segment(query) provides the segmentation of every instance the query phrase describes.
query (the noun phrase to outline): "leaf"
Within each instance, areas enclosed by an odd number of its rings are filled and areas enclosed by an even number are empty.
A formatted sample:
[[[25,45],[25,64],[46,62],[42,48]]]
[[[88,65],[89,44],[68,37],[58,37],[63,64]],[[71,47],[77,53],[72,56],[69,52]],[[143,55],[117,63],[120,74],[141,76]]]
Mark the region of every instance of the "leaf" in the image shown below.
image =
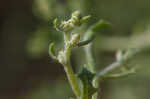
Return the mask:
[[[78,47],[86,45],[93,41],[95,37],[95,32],[97,32],[97,31],[102,29],[110,25],[111,24],[106,21],[102,20],[99,21],[95,24],[90,27],[86,33],[83,41],[82,41],[77,44],[78,46]],[[86,20],[88,17],[85,17]],[[89,17],[90,17],[90,16],[89,15]],[[84,18],[84,17],[83,16],[83,18]]]
[[[80,41],[77,45],[79,47],[86,45],[93,41],[93,40],[95,36],[96,35],[92,35],[91,37],[84,41]]]
[[[99,21],[91,27],[91,31],[96,32],[101,29],[109,26],[111,24],[109,22],[102,20]]]
[[[97,90],[97,89],[93,87],[92,83],[93,79],[95,76],[95,74],[90,72],[87,68],[83,67],[82,70],[78,75],[78,76],[82,82],[83,86],[82,91],[83,92],[82,95],[84,97],[91,97]]]
[[[53,22],[54,28],[58,31],[60,31],[58,21],[57,17]]]
[[[82,23],[84,23],[88,21],[91,17],[90,15],[84,17],[79,21]]]
[[[50,43],[49,48],[49,55],[54,59],[56,59],[57,56],[56,55],[54,47],[54,43]]]

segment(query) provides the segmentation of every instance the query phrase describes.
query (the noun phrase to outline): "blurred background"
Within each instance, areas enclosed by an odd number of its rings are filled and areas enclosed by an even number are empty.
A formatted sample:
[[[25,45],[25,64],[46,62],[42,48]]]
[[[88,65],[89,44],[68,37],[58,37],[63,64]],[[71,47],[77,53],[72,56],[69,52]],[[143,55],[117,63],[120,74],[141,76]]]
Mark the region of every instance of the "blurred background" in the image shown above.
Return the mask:
[[[68,19],[73,11],[78,10],[84,15],[90,15],[92,16],[91,20],[80,28],[75,31],[82,35],[90,25],[96,22],[100,19],[103,19],[108,21],[112,24],[108,29],[98,33],[94,42],[95,47],[95,51],[97,62],[97,70],[101,69],[115,61],[115,54],[117,50],[127,48],[133,47],[138,48],[147,48],[142,53],[137,56],[129,66],[133,67],[135,66],[139,68],[138,72],[134,75],[129,77],[116,80],[111,80],[103,82],[100,95],[101,95],[102,99],[150,99],[149,91],[150,92],[150,65],[150,52],[150,11],[149,13],[150,5],[150,0],[1,0],[0,3],[0,71],[0,99],[67,99],[73,95],[70,86],[68,85],[66,76],[61,65],[50,58],[48,54],[48,46],[51,41],[55,42],[56,46],[58,50],[63,46],[62,37],[62,33],[57,32],[52,26],[52,22],[56,17],[63,20]],[[84,54],[82,49],[74,49],[71,59],[75,72],[79,72],[80,68],[86,63]]]

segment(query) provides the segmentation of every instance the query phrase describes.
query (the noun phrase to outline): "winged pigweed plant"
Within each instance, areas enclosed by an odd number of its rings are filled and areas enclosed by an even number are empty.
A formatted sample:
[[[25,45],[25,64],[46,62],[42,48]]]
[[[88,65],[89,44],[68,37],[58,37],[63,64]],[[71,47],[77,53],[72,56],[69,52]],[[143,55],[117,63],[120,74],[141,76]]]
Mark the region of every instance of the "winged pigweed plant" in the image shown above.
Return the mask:
[[[54,45],[54,43],[51,43],[49,47],[49,53],[52,58],[56,60],[63,65],[65,71],[69,82],[72,89],[76,97],[74,98],[77,99],[98,99],[98,92],[101,82],[107,79],[117,78],[130,75],[135,73],[135,68],[128,68],[126,67],[127,65],[130,61],[136,54],[139,51],[135,49],[128,49],[123,53],[121,50],[117,52],[116,57],[116,62],[113,63],[105,68],[101,70],[96,71],[96,64],[94,56],[93,47],[93,42],[92,42],[94,39],[97,31],[104,28],[105,26],[106,28],[109,24],[107,21],[101,20],[89,27],[85,34],[84,33],[83,39],[79,39],[81,38],[79,33],[73,34],[72,31],[83,24],[87,22],[90,18],[90,16],[81,16],[80,12],[79,11],[75,11],[69,20],[60,22],[56,19],[54,21],[54,26],[58,32],[59,31],[62,32],[64,36],[64,48],[57,53],[55,50]],[[80,73],[74,73],[73,70],[72,65],[70,61],[70,57],[72,49],[76,48],[80,48],[78,47],[83,47],[85,52],[87,62],[86,60],[86,62],[84,66],[82,66],[82,69]],[[121,72],[117,74],[115,73],[110,73],[113,71],[118,69],[119,69],[123,70]]]

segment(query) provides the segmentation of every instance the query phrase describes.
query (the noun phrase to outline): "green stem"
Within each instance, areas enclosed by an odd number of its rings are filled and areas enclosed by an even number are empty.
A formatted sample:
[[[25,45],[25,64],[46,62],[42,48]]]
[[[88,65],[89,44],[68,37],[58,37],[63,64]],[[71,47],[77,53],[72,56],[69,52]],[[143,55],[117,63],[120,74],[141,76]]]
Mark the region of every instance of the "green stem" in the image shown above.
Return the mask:
[[[127,77],[128,76],[136,73],[135,68],[133,68],[133,69],[122,72],[123,73],[113,74],[107,75],[102,78],[106,79],[113,79],[118,78]]]
[[[85,49],[87,60],[89,70],[94,73],[96,72],[95,67],[95,62],[93,50],[93,44],[91,43],[89,44],[85,47]]]
[[[130,50],[124,55],[122,59],[116,62],[111,64],[111,65],[108,66],[104,69],[98,72],[96,76],[100,78],[103,77],[112,71],[123,66],[125,66],[123,65],[127,63],[134,58],[134,56],[141,50],[137,50],[133,49],[131,50]]]
[[[65,46],[64,55],[65,63],[63,64],[64,66],[65,71],[70,84],[73,91],[78,99],[81,97],[81,92],[80,87],[78,83],[77,78],[73,71],[70,61],[70,57],[71,53],[72,45],[69,41],[69,37],[68,33],[65,33],[64,38],[65,42]]]
[[[67,75],[67,77],[71,86],[73,91],[77,97],[79,99],[81,96],[80,88],[79,87],[76,76],[75,75],[73,72],[72,67],[70,65],[66,65],[68,66],[64,66],[66,67],[64,68]]]
[[[69,33],[65,32],[64,34],[64,38],[65,44],[66,44],[68,43],[69,39]],[[65,46],[66,46],[66,45],[65,45]]]
[[[95,67],[96,65],[95,62],[96,64],[95,60],[93,48],[93,43],[91,42],[90,44],[86,45],[84,50],[85,50],[86,59],[88,64],[88,68],[91,72],[95,73],[96,72],[96,68]],[[86,34],[84,39],[86,40],[90,38],[92,35],[93,37],[93,32],[92,31],[88,31]]]
[[[85,47],[84,51],[85,49],[85,53],[88,65],[88,68],[91,72],[96,73],[96,63],[93,49],[93,43],[91,43],[86,46]],[[95,36],[94,35],[92,31],[88,31],[86,34],[84,39],[86,40],[87,38],[88,40],[91,36]],[[96,92],[92,97],[92,99],[97,99],[98,97],[98,93]],[[93,81],[93,86],[96,88],[98,88],[98,83],[96,80],[94,83]]]
[[[88,93],[88,83],[87,78],[86,80],[83,84],[84,89],[83,87],[82,94],[83,92],[81,99],[91,99],[87,96],[89,96]]]

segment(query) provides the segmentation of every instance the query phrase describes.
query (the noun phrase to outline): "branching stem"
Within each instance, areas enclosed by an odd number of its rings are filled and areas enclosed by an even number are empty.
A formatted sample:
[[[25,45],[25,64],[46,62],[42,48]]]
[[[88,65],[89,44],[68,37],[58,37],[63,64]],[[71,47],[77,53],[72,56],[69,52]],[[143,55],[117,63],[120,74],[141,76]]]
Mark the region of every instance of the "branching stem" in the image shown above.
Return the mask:
[[[130,50],[125,54],[123,58],[118,61],[115,62],[108,66],[104,69],[98,72],[96,76],[100,78],[102,78],[109,73],[114,70],[123,66],[125,65],[123,64],[125,64],[131,60],[132,59],[133,59],[137,52],[140,52],[135,50],[136,49],[133,50],[134,49]]]
[[[63,63],[65,71],[68,79],[73,91],[78,99],[81,97],[81,93],[80,88],[78,83],[77,78],[73,71],[70,61],[70,57],[71,53],[72,45],[69,41],[69,36],[66,32],[65,35],[65,39],[64,37],[65,43],[64,56],[65,60],[64,65]]]
[[[108,78],[116,78],[122,76],[127,76],[128,74],[132,74],[135,72],[134,69],[130,71],[126,71],[122,73],[118,74],[113,74],[109,75],[109,73],[118,68],[125,66],[135,55],[138,51],[134,49],[128,50],[122,57],[122,54],[118,54],[117,61],[114,63],[101,70],[98,73],[96,70],[96,61],[94,56],[93,43],[94,42],[92,42],[95,36],[95,33],[99,31],[98,30],[106,27],[110,24],[109,23],[103,20],[98,21],[97,23],[93,25],[89,28],[84,36],[83,41],[80,41],[80,34],[76,34],[72,35],[71,33],[75,28],[80,26],[83,23],[87,21],[90,17],[91,16],[88,16],[82,17],[79,11],[75,11],[72,15],[71,19],[70,19],[66,21],[62,21],[60,25],[58,23],[57,18],[54,22],[54,25],[56,29],[56,30],[65,32],[64,33],[64,49],[58,52],[60,53],[57,56],[54,50],[54,43],[50,44],[49,50],[50,52],[49,53],[52,57],[53,58],[59,61],[63,66],[72,89],[77,99],[98,99],[98,94],[99,82],[101,79]],[[86,45],[85,48],[84,47],[87,63],[87,68],[83,68],[83,70],[78,77],[78,78],[77,77],[72,68],[70,58],[71,54],[71,50],[75,47],[79,47],[83,46]],[[82,83],[79,83],[77,79],[80,78],[78,79],[80,79]]]

